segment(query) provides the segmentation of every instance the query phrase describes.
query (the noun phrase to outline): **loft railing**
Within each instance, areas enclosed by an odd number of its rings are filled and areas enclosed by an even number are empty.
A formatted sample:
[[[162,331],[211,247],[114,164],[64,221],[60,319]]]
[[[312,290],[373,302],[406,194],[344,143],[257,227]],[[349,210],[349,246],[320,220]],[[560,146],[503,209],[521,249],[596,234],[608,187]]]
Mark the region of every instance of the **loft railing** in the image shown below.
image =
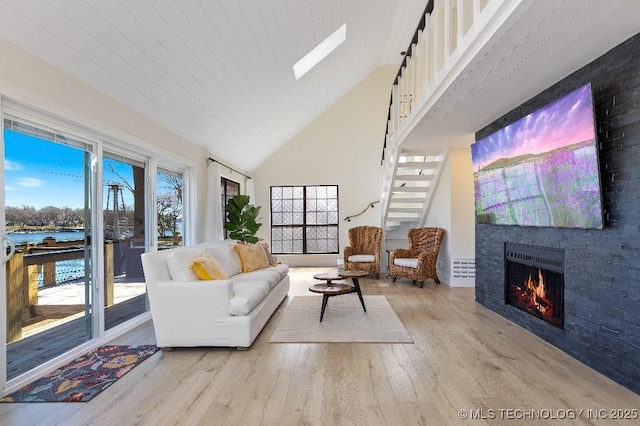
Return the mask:
[[[383,146],[382,163],[387,157],[386,150],[394,140],[397,133],[406,126],[406,121],[411,119],[414,113],[434,91],[472,42],[504,3],[514,3],[514,0],[428,0],[425,9],[403,58],[391,90],[388,118]]]
[[[435,103],[446,87],[487,40],[482,40],[491,34],[496,25],[519,4],[519,0],[429,0],[404,57],[391,89],[389,108],[381,159],[383,170],[383,197],[388,197],[391,183],[396,172],[400,147],[417,122],[419,122]]]
[[[403,52],[404,57],[393,83],[390,97],[388,117],[385,132],[385,138],[382,152],[381,165],[384,165],[385,153],[387,146],[388,137],[390,130],[394,102],[395,87],[401,82],[403,75],[403,71],[407,66],[408,62],[414,53],[414,46],[418,43],[420,35],[428,22],[427,17],[432,13],[434,0],[428,0],[420,21],[415,31],[407,50]],[[400,116],[406,119],[410,114],[413,103],[413,98],[412,94],[406,95],[407,94],[399,95],[395,96],[396,103],[400,102],[402,106],[401,108],[402,112]],[[404,95],[405,99],[400,100],[397,98]]]

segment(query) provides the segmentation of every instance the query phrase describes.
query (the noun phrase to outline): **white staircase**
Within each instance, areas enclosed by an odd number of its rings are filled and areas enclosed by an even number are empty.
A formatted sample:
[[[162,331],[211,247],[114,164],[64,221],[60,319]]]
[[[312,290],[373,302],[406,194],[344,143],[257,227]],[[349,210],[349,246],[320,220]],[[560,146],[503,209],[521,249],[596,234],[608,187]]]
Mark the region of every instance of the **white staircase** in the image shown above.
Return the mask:
[[[490,39],[519,6],[531,8],[532,0],[433,0],[426,3],[424,18],[420,22],[412,39],[392,87],[381,162],[382,174],[381,223],[385,230],[383,244],[388,256],[391,249],[408,246],[407,233],[410,228],[425,226],[442,171],[443,165],[447,162],[448,151],[440,151],[446,146],[451,146],[448,140],[437,141],[437,132],[429,133],[429,139],[422,136],[431,131],[428,118],[445,117],[446,113],[439,110],[449,95],[444,93],[452,86],[454,94],[458,89],[462,94],[465,76],[474,72],[484,73],[482,61]],[[470,270],[475,270],[474,259],[456,259],[454,263],[456,273],[450,280],[473,280]],[[441,270],[450,271],[451,265],[438,265]]]
[[[423,226],[438,178],[440,168],[447,154],[428,142],[421,143],[420,133],[426,129],[417,125],[430,113],[437,110],[439,101],[445,91],[470,63],[470,59],[478,55],[496,29],[520,4],[521,0],[433,0],[426,3],[425,14],[414,34],[392,87],[382,158],[383,172],[382,205],[382,224],[390,231],[408,223],[418,226]],[[410,149],[414,150],[424,146],[424,152],[406,152]]]
[[[410,223],[416,226],[421,226],[428,210],[433,192],[437,182],[441,167],[446,157],[446,153],[434,156],[413,152],[402,152],[398,157],[397,161],[393,161],[390,157],[387,167],[383,190],[384,195],[383,202],[383,222],[387,230],[395,229],[403,223]]]

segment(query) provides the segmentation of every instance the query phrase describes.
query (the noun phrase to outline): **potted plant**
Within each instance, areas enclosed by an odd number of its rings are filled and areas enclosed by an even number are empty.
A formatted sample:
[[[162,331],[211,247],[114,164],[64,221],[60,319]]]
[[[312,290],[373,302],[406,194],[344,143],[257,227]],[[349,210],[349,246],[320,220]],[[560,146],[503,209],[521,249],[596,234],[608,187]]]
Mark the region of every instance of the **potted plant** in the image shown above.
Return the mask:
[[[246,195],[237,195],[228,201],[226,208],[226,220],[225,227],[229,232],[229,237],[236,240],[254,244],[260,240],[255,236],[262,224],[257,222],[259,213],[261,207],[250,204],[250,197]]]

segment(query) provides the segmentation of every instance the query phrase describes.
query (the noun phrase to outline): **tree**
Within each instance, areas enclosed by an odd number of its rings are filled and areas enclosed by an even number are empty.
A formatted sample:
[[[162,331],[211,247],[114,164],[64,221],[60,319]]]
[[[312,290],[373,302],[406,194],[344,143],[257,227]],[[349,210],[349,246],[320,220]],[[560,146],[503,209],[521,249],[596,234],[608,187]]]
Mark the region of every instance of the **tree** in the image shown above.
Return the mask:
[[[157,203],[158,229],[160,236],[166,237],[170,230],[174,239],[179,231],[179,225],[183,212],[183,180],[182,176],[172,174],[171,172],[159,171],[158,176],[158,190]]]
[[[160,236],[167,236],[167,232],[169,229],[174,237],[178,231],[178,221],[182,215],[182,203],[178,201],[177,194],[175,193],[166,193],[164,194],[158,195],[157,202],[157,218]]]
[[[15,207],[5,207],[5,220],[7,226],[14,226],[19,225],[22,230],[23,224],[21,221],[20,209]]]
[[[11,221],[18,225],[20,230],[24,230],[26,226],[35,224],[37,213],[35,207],[23,205],[19,208],[8,207],[6,211],[11,209],[11,213],[12,217]]]
[[[170,174],[164,174],[163,176],[171,191],[175,193],[176,199],[178,203],[182,204],[183,200],[183,181],[182,177]]]
[[[50,226],[56,226],[58,223],[60,215],[60,208],[53,206],[47,206],[40,209],[37,213],[38,221],[41,225]]]

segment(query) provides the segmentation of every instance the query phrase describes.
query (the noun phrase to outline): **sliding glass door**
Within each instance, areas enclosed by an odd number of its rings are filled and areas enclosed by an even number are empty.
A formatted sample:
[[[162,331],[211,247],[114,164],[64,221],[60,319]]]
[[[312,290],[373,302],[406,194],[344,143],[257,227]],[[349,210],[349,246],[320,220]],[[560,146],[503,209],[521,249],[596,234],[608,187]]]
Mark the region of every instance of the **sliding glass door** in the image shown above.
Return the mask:
[[[193,172],[177,158],[159,157],[153,148],[124,143],[80,125],[2,98],[3,130],[0,134],[0,146],[4,155],[0,165],[2,189],[0,217],[4,218],[5,274],[0,275],[0,312],[5,322],[0,329],[0,385],[4,390],[26,384],[35,376],[48,372],[70,357],[75,356],[135,326],[148,317],[149,307],[141,255],[151,248],[163,249],[191,242],[191,235],[185,207],[194,201],[189,185],[193,180]]]
[[[94,179],[95,145],[78,136],[26,120],[5,115],[3,139],[4,143],[4,177],[5,238],[15,246],[15,251],[5,255],[6,283],[6,379],[10,380],[94,338],[94,328],[92,232],[92,199]]]
[[[104,252],[105,278],[105,329],[108,330],[147,311],[148,307],[145,284],[140,255],[145,252],[147,246],[146,235],[146,226],[147,218],[146,207],[147,167],[144,161],[127,156],[106,151],[103,155],[103,223],[105,239]]]

